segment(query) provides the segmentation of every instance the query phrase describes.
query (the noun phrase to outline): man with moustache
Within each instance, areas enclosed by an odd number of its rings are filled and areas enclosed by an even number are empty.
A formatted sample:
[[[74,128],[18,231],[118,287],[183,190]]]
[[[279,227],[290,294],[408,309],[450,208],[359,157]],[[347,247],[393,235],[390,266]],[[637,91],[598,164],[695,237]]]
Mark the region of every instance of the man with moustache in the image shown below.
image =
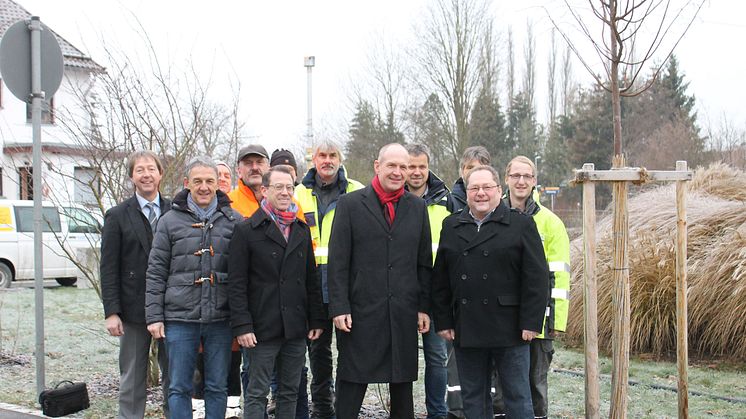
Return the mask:
[[[265,413],[271,375],[276,366],[277,385],[275,414],[281,419],[295,416],[298,388],[305,361],[306,339],[316,340],[322,332],[321,326],[325,319],[309,227],[297,217],[297,210],[292,198],[294,187],[290,169],[284,166],[270,168],[263,178],[261,209],[248,219],[237,226],[231,241],[230,278],[232,328],[241,345],[246,348],[250,358],[248,391],[245,395],[245,416],[260,419]]]
[[[127,158],[129,177],[135,188],[134,196],[106,212],[102,235],[100,274],[106,328],[110,335],[120,337],[119,367],[120,371],[119,409],[118,419],[143,418],[145,412],[148,362],[151,337],[145,322],[145,283],[147,264],[154,232],[159,218],[169,210],[171,202],[160,195],[159,188],[163,172],[162,164],[156,154],[150,151],[136,151]],[[168,381],[166,352],[163,340],[158,339],[158,361],[163,377],[164,399],[167,399]],[[164,407],[166,418],[168,414],[167,403]]]
[[[146,321],[153,338],[165,338],[169,354],[169,371],[170,385],[168,399],[172,418],[183,419],[192,417],[192,380],[200,342],[203,346],[205,363],[204,392],[206,419],[223,419],[226,411],[228,374],[231,352],[230,312],[228,302],[228,249],[234,226],[240,217],[232,211],[228,197],[217,188],[218,168],[209,156],[194,157],[186,166],[184,181],[185,188],[174,197],[171,210],[160,220],[149,259],[146,277]]]
[[[549,275],[539,234],[532,218],[511,209],[500,201],[501,190],[498,172],[490,166],[479,166],[463,175],[468,205],[460,213],[451,215],[444,221],[433,274],[433,311],[438,334],[452,342],[457,359],[464,413],[467,418],[493,418],[492,398],[490,393],[493,365],[498,371],[507,414],[511,418],[533,418],[529,380],[529,342],[540,333],[546,305],[549,297],[548,280]]]
[[[354,180],[347,178],[345,169],[342,165],[342,152],[339,146],[329,141],[323,141],[315,146],[312,156],[313,167],[309,170],[296,190],[295,195],[301,206],[310,229],[315,248],[315,257],[320,273],[324,307],[328,310],[329,299],[328,292],[328,259],[330,238],[338,201],[341,196],[362,188],[362,184]],[[318,340],[309,341],[309,356],[312,375],[311,393],[313,404],[312,418],[334,418],[333,395],[332,334],[332,322],[328,321],[324,326],[324,332]]]
[[[231,191],[228,195],[231,201],[232,208],[237,211],[243,216],[249,218],[259,207],[259,203],[262,199],[261,186],[262,175],[269,169],[269,162],[267,150],[263,146],[256,144],[250,144],[240,149],[237,158],[237,174],[239,178],[235,189]]]
[[[345,194],[338,201],[330,240],[328,286],[329,290],[329,314],[337,330],[338,365],[337,372],[336,413],[338,419],[357,419],[368,383],[389,383],[391,405],[390,419],[410,419],[414,416],[412,384],[418,377],[418,333],[426,333],[429,328],[429,299],[432,252],[429,222],[425,202],[404,190],[409,154],[401,144],[389,144],[382,147],[374,164],[375,175],[371,184],[363,189]]]

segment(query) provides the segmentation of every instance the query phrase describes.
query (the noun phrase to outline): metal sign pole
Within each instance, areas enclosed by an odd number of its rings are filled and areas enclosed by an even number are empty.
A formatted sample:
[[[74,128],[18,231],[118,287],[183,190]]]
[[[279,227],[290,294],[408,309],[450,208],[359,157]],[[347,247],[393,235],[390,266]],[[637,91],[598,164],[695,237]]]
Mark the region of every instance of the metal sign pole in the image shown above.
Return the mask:
[[[29,27],[31,31],[31,95],[32,105],[33,167],[34,235],[34,262],[36,343],[35,347],[36,361],[37,395],[45,389],[45,360],[44,337],[43,276],[43,263],[42,259],[43,251],[42,243],[43,235],[42,201],[41,128],[41,105],[44,95],[41,89],[41,25],[39,17],[35,16],[31,18]]]

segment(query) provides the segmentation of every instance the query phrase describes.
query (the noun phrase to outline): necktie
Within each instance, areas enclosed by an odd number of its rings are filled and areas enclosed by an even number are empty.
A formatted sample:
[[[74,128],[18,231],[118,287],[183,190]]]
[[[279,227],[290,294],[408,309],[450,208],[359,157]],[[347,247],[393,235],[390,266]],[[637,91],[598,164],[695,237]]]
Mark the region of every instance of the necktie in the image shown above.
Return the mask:
[[[148,202],[145,206],[149,211],[148,216],[148,220],[151,226],[153,232],[154,232],[157,224],[157,219],[155,211],[155,206],[152,202]]]

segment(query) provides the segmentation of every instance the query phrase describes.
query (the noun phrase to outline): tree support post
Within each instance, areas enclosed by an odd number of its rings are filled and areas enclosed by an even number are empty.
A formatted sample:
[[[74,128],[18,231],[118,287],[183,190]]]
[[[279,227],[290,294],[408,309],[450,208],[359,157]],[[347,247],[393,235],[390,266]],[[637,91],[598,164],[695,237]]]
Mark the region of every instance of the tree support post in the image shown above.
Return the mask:
[[[584,182],[583,187],[583,223],[584,261],[583,278],[584,290],[583,294],[584,304],[584,333],[585,355],[585,417],[591,419],[600,419],[600,399],[598,361],[598,330],[596,268],[596,238],[595,233],[596,219],[595,186],[594,182]],[[594,171],[594,163],[583,164],[583,171]]]
[[[686,181],[680,179],[676,184],[677,223],[676,246],[676,310],[677,332],[677,356],[678,378],[678,418],[689,418],[688,403],[688,330],[687,297],[687,219],[686,206],[687,202],[686,187]],[[687,161],[676,161],[676,171],[687,172]]]

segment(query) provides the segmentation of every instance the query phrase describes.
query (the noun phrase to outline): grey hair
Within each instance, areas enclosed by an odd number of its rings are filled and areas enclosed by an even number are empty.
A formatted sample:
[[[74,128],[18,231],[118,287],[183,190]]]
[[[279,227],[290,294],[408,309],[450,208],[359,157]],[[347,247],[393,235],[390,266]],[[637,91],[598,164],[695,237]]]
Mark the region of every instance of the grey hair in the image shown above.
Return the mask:
[[[218,174],[218,170],[217,165],[213,159],[208,156],[203,155],[201,156],[197,156],[189,160],[186,166],[184,174],[186,178],[189,178],[190,173],[194,167],[205,167],[213,169],[215,172],[217,178]]]
[[[430,150],[428,146],[424,144],[407,144],[405,147],[409,155],[414,156],[425,155],[427,158],[428,164],[430,160]]]
[[[390,143],[383,146],[379,151],[378,157],[377,160],[382,163],[384,154],[389,150],[387,149],[394,147],[398,147],[396,146],[403,148],[406,152],[406,150],[403,145],[399,143],[393,142],[395,143]]]
[[[489,151],[485,147],[481,146],[472,146],[465,149],[460,161],[460,168],[463,170],[467,163],[473,160],[477,160],[483,165],[491,165],[491,157]]]
[[[312,157],[315,157],[319,152],[324,151],[334,151],[339,155],[340,162],[344,160],[343,150],[341,146],[335,142],[330,140],[323,140],[314,145],[313,150]]]
[[[463,179],[465,188],[468,188],[469,184],[469,179],[472,174],[479,171],[488,171],[492,176],[497,185],[500,186],[500,177],[496,169],[491,166],[487,165],[483,165],[481,166],[477,166],[471,169],[465,174]]]

